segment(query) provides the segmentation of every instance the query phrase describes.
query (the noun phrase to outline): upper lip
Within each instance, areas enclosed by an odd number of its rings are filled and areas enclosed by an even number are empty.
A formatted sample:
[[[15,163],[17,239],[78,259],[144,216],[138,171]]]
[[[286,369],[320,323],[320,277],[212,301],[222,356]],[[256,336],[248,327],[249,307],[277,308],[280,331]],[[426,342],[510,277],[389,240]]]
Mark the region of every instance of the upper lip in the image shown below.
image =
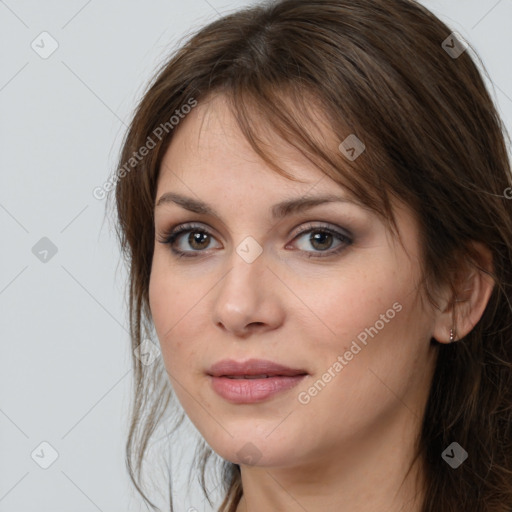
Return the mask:
[[[285,376],[292,376],[306,374],[308,373],[303,369],[296,369],[279,364],[268,360],[258,359],[251,359],[240,362],[229,359],[224,359],[212,365],[207,372],[210,375],[215,377],[226,376],[262,375]]]

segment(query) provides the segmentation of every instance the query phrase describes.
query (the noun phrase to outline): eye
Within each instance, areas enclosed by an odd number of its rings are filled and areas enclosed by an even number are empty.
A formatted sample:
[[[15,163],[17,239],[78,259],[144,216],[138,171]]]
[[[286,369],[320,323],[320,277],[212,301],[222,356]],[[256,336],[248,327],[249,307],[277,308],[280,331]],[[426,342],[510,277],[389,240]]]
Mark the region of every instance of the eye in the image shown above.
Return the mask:
[[[163,233],[163,238],[157,241],[169,245],[173,253],[180,257],[194,257],[198,255],[193,253],[200,253],[207,249],[213,237],[209,231],[199,225],[187,223],[189,224],[183,224],[174,229],[172,229],[168,232]],[[179,242],[183,242],[186,247],[187,243],[192,249],[191,251],[183,248],[176,248],[176,245],[180,246]],[[188,236],[182,236],[188,233]]]
[[[294,238],[294,241],[303,238],[305,242],[300,243],[299,251],[306,253],[308,258],[333,256],[339,253],[347,246],[353,243],[352,237],[325,224],[320,225],[306,224]],[[161,238],[158,239],[159,242],[170,246],[172,252],[179,257],[196,257],[205,252],[210,246],[211,242],[215,239],[209,231],[200,225],[186,223],[163,233]],[[339,241],[338,245],[333,249],[331,248],[335,240]],[[313,252],[307,249],[308,245],[314,249]]]
[[[353,243],[352,237],[327,225],[318,225],[308,224],[300,230],[294,240],[303,238],[306,241],[302,243],[302,247],[299,246],[299,250],[308,253],[308,258],[333,256],[341,252],[347,246]],[[333,243],[336,239],[340,242],[335,249],[331,249]],[[308,251],[307,247],[314,247],[315,251]],[[304,236],[309,234],[309,237]]]

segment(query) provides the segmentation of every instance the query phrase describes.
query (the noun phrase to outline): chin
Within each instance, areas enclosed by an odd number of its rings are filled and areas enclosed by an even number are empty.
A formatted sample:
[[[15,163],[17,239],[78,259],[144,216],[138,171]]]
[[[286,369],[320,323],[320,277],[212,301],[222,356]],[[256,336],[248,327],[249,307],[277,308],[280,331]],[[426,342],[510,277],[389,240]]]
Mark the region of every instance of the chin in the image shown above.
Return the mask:
[[[285,430],[279,433],[285,437],[283,438],[272,433],[269,437],[268,433],[275,429],[277,423],[273,421],[272,425],[265,425],[264,433],[258,433],[254,428],[254,421],[247,418],[246,422],[240,421],[236,427],[231,424],[223,424],[229,434],[220,427],[214,434],[205,432],[203,436],[208,444],[220,457],[233,463],[241,465],[269,467],[286,465],[294,455],[296,455],[298,442],[292,442],[293,436],[288,436]]]

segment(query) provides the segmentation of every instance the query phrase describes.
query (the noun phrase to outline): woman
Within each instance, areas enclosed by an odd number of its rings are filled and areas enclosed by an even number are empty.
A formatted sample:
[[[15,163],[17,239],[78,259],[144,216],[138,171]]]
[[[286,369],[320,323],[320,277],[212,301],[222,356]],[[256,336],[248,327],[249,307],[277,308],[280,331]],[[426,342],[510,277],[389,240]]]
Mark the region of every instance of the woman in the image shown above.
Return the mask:
[[[464,41],[421,5],[409,0],[286,0],[245,9],[217,20],[198,32],[163,66],[138,107],[123,146],[115,188],[120,243],[130,263],[130,308],[136,391],[127,455],[131,477],[143,495],[137,481],[149,438],[173,404],[174,394],[203,438],[201,473],[214,450],[222,460],[225,497],[219,511],[324,511],[503,512],[512,510],[512,349],[511,280],[512,238],[511,176],[503,126]],[[140,349],[154,327],[163,358],[145,362]]]

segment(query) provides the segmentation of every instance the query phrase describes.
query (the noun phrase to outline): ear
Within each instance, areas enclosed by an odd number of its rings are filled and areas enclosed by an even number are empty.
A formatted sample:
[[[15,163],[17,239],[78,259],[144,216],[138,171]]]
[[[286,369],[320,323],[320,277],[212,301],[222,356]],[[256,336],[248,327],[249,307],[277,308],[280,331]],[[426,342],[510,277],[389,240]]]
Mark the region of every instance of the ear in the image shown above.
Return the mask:
[[[463,264],[456,272],[455,281],[455,294],[452,290],[447,298],[445,297],[444,304],[441,308],[436,319],[432,336],[441,343],[450,343],[450,329],[454,330],[454,341],[458,341],[469,333],[479,321],[483,314],[490,298],[494,285],[494,279],[485,272],[493,272],[492,253],[486,246],[478,242],[471,242],[470,244],[475,252],[478,268],[468,263]]]

